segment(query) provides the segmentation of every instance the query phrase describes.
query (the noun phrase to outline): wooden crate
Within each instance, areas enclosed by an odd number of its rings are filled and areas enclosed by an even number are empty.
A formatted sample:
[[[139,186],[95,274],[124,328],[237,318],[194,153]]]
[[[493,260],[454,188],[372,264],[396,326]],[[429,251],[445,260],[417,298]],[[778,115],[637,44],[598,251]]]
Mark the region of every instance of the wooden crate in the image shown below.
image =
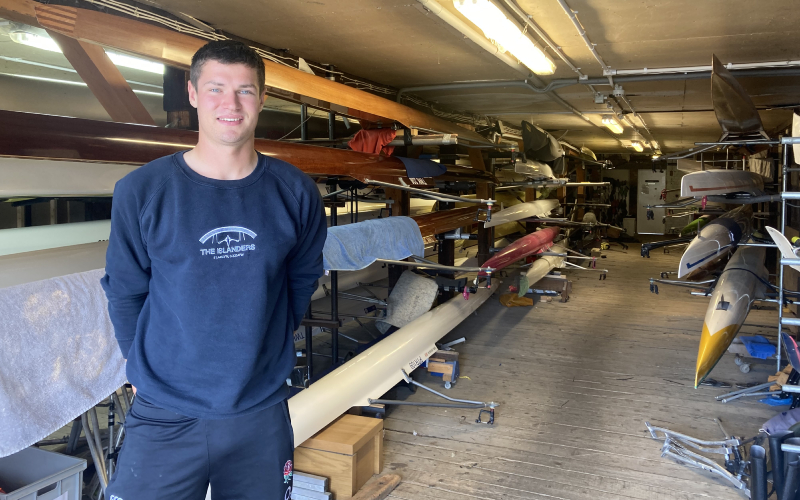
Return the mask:
[[[330,490],[337,499],[350,498],[375,474],[380,473],[383,467],[383,420],[346,414],[297,447],[294,454],[294,464],[297,471],[328,477],[330,481]]]
[[[540,280],[535,284],[530,287],[535,290],[556,291],[561,297],[561,302],[568,302],[571,292],[571,288],[572,282],[568,280],[565,276],[558,276],[548,275]]]

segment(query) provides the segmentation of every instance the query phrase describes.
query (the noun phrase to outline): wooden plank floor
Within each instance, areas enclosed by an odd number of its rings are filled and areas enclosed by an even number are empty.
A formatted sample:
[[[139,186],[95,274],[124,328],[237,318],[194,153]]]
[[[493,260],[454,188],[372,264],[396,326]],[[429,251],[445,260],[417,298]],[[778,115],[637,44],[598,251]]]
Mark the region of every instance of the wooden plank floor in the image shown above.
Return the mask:
[[[730,434],[755,436],[761,424],[780,410],[752,401],[743,400],[725,405],[714,400],[714,396],[730,390],[692,386],[699,335],[708,299],[690,296],[687,290],[660,286],[660,295],[650,294],[648,279],[663,270],[677,270],[679,255],[654,251],[650,260],[639,257],[639,247],[633,244],[628,251],[611,251],[598,265],[611,270],[606,281],[597,280],[597,273],[570,272],[574,291],[569,303],[541,302],[530,308],[504,308],[495,296],[445,338],[467,337],[467,343],[459,345],[462,378],[447,394],[456,397],[500,402],[494,426],[476,424],[477,411],[397,406],[385,421],[385,473],[398,473],[404,480],[389,498],[405,499],[643,499],[745,498],[725,481],[660,457],[660,442],[650,439],[644,420],[701,438],[716,439],[723,437],[713,418],[719,417]],[[774,363],[754,365],[750,374],[741,374],[727,353],[711,376],[731,383],[762,381],[775,370]],[[750,314],[743,332],[776,336],[776,310],[758,310]],[[417,379],[440,389],[442,382],[423,374]],[[417,391],[410,400],[431,401],[435,398]]]

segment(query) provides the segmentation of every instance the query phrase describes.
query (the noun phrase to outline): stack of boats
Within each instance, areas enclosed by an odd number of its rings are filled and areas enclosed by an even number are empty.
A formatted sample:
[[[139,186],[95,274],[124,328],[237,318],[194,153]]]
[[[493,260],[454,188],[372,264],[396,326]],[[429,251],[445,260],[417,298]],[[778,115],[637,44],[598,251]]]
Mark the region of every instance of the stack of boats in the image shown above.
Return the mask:
[[[757,246],[745,246],[748,242],[753,243],[753,211],[750,205],[741,205],[702,225],[682,256],[679,264],[678,277],[690,280],[697,280],[712,274],[718,275],[705,316],[701,334],[695,371],[695,388],[706,378],[721,358],[738,333],[747,316],[754,301],[765,298],[768,274],[764,264],[766,248]],[[688,174],[682,178],[682,194],[697,197],[761,193],[764,185],[763,178],[750,172],[730,170],[711,170]]]

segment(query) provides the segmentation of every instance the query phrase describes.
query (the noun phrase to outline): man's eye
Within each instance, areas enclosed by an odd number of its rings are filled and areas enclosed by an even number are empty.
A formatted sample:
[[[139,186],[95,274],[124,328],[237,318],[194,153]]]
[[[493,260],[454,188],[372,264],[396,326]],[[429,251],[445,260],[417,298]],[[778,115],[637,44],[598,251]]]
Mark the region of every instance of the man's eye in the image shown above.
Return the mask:
[[[209,90],[212,92],[218,92],[221,90],[217,88],[213,88]]]
[[[252,91],[246,90],[242,90],[241,93],[246,94],[253,94]]]

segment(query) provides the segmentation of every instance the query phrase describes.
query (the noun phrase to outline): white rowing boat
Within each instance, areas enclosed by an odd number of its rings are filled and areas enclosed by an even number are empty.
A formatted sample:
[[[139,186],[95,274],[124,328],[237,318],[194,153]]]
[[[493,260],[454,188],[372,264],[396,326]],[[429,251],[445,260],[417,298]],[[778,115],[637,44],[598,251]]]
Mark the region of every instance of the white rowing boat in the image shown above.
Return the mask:
[[[753,301],[764,297],[765,287],[764,283],[768,275],[764,262],[766,252],[764,247],[740,247],[726,266],[714,289],[707,309],[701,334],[696,367],[695,388],[706,378],[727,349],[739,331],[749,312]]]
[[[421,316],[341,366],[289,400],[289,408],[296,444],[302,443],[353,406],[369,406],[369,399],[377,399],[403,379],[401,369],[409,373],[423,362],[436,350],[435,343],[465,319],[491,296],[492,290],[482,288],[467,300],[457,297],[448,301]]]
[[[535,160],[528,160],[524,162],[520,161],[516,162],[514,169],[515,173],[521,174],[532,180],[538,181],[549,180],[557,180],[553,174],[552,169],[549,165]]]
[[[798,257],[797,252],[798,248],[794,247],[788,239],[778,230],[769,226],[765,226],[772,239],[780,251],[782,258],[789,259],[797,259]],[[800,265],[793,265],[790,267],[800,272]]]
[[[110,233],[110,220],[96,221],[6,229],[0,230],[0,256],[91,243],[108,240]]]
[[[549,215],[551,211],[559,206],[558,200],[549,199],[539,200],[531,202],[521,203],[492,214],[491,221],[484,224],[487,228],[532,217],[543,217]]]
[[[753,195],[762,194],[764,189],[764,177],[753,172],[738,170],[707,170],[690,173],[681,178],[681,197],[699,197],[714,195],[720,195],[743,192]]]
[[[545,255],[536,259],[525,274],[521,275],[520,282],[519,296],[523,296],[531,286],[539,281],[555,268],[563,267],[565,257],[552,255]],[[563,247],[559,245],[553,245],[547,252],[550,253],[564,254],[568,251]]]
[[[13,158],[0,158],[0,198],[33,197],[74,197],[89,196],[94,197],[111,196],[116,182],[141,165],[102,163],[79,161],[65,161]]]
[[[709,222],[704,226],[690,243],[681,258],[677,277],[682,278],[699,271],[707,269],[724,257],[741,241],[748,238],[752,230],[752,210],[749,205],[743,205]]]

